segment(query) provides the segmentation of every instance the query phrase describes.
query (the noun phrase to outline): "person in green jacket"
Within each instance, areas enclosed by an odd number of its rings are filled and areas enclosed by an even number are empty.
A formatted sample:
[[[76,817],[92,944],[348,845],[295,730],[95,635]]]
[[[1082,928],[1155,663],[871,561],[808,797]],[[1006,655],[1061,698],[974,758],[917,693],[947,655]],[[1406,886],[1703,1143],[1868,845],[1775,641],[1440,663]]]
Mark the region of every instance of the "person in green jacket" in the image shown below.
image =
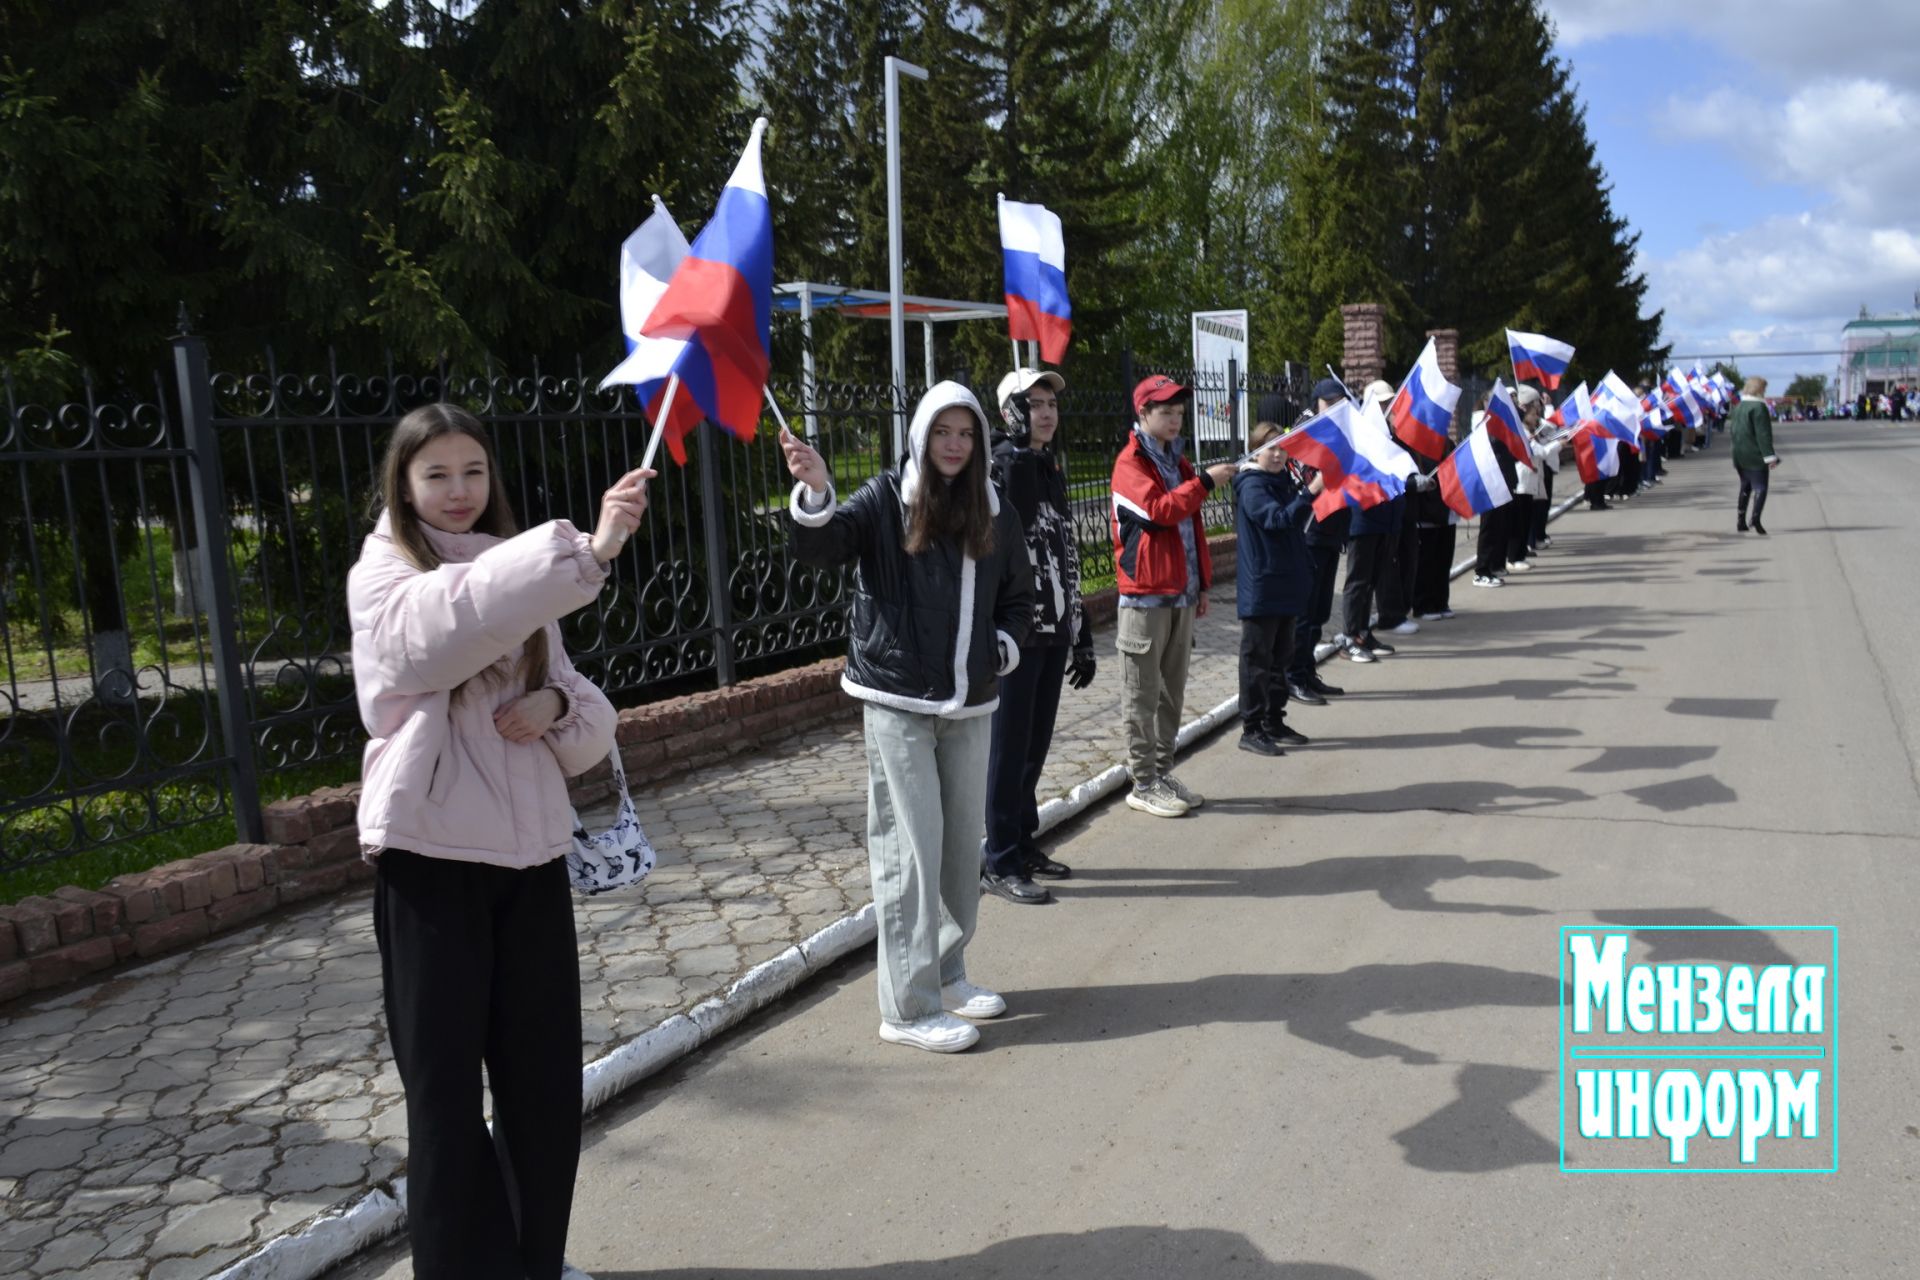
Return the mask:
[[[1740,478],[1736,531],[1745,532],[1749,529],[1762,536],[1767,535],[1761,519],[1767,496],[1769,472],[1781,461],[1773,450],[1771,416],[1764,399],[1767,382],[1765,378],[1756,376],[1745,379],[1741,400],[1732,410],[1727,419],[1733,464]],[[1752,501],[1751,522],[1748,516],[1749,497]]]

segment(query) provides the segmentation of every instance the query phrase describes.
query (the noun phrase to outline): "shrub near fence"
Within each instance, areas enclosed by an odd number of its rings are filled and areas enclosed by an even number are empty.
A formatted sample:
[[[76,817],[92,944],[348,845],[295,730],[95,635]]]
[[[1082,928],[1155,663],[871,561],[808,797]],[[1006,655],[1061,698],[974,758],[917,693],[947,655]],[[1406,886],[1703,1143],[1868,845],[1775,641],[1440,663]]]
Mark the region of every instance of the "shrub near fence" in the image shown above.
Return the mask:
[[[362,736],[351,680],[344,579],[371,525],[366,505],[388,428],[410,407],[444,398],[472,409],[491,430],[521,523],[592,518],[601,491],[640,457],[649,428],[624,390],[598,394],[584,369],[526,374],[289,372],[213,373],[199,338],[176,339],[173,372],[140,392],[96,393],[50,408],[9,396],[0,441],[0,490],[20,498],[0,510],[0,641],[9,665],[0,696],[0,901],[67,883],[101,885],[116,874],[231,843],[263,841],[265,804],[356,778]],[[706,425],[689,440],[687,466],[664,464],[643,529],[597,601],[562,624],[575,663],[620,703],[630,704],[837,652],[844,638],[848,572],[812,570],[790,559],[781,515],[790,486],[771,429],[744,445]],[[1068,388],[1060,437],[1089,582],[1112,582],[1106,477],[1130,422],[1131,360],[1117,386]],[[886,385],[828,383],[774,388],[795,430],[812,434],[838,475],[850,484],[886,465],[893,394]],[[1188,445],[1210,460],[1237,450],[1244,427],[1235,399],[1293,385],[1227,371],[1170,371],[1198,389]],[[1209,528],[1232,523],[1224,490],[1207,503]]]

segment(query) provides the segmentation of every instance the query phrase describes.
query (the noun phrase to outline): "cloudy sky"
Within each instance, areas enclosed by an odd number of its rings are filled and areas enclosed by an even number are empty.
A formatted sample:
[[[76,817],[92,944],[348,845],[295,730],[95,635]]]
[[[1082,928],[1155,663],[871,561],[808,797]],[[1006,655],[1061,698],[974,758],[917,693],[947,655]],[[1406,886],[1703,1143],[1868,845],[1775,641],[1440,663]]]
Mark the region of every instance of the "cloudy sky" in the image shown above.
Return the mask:
[[[1876,313],[1914,311],[1920,288],[1920,0],[1543,0],[1588,111],[1590,131],[1614,188],[1615,207],[1641,234],[1641,263],[1676,353],[1834,350],[1843,324],[1865,305]],[[1833,374],[1836,356],[1739,360],[1742,371],[1780,379],[1799,371]]]

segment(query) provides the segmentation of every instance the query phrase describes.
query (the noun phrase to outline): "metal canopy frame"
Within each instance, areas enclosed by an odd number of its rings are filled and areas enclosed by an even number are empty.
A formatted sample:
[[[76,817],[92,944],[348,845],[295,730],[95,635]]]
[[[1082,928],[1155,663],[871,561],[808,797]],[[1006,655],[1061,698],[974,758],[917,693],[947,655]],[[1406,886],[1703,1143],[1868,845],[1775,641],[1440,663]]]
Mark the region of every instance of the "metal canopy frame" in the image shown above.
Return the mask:
[[[862,318],[885,320],[891,319],[891,294],[885,291],[803,281],[781,283],[773,287],[772,305],[776,312],[797,313],[803,326],[802,381],[807,435],[812,439],[818,433],[812,408],[815,378],[812,320],[817,311],[831,311]],[[976,320],[1004,320],[1009,312],[1004,304],[906,295],[902,297],[903,315],[923,326],[925,375],[928,386],[936,381],[934,325]]]

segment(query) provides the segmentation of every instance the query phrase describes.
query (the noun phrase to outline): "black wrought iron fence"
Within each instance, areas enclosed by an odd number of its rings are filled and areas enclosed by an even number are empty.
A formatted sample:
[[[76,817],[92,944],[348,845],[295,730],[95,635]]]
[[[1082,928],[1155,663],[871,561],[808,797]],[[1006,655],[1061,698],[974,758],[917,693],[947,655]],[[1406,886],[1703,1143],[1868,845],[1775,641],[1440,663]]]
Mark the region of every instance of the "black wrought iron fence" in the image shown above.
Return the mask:
[[[409,408],[444,399],[470,408],[490,430],[521,526],[566,517],[586,527],[611,480],[638,463],[650,428],[627,391],[599,392],[583,367],[526,373],[284,371],[269,356],[255,373],[214,372],[199,338],[176,339],[172,372],[147,388],[43,408],[9,393],[0,444],[0,645],[8,664],[0,699],[0,873],[230,814],[242,838],[259,838],[261,794],[298,790],[351,770],[364,739],[353,691],[345,578],[372,526],[371,500],[388,430]],[[581,670],[624,704],[699,679],[731,684],[742,672],[843,640],[850,572],[812,570],[790,558],[783,514],[791,487],[770,423],[746,445],[705,424],[687,442],[687,465],[661,464],[645,525],[597,601],[562,624],[569,652]],[[1111,580],[1107,477],[1131,421],[1129,359],[1116,386],[1070,388],[1062,398],[1062,441],[1089,578]],[[816,442],[845,491],[890,463],[894,393],[882,384],[774,384],[789,425]],[[1197,390],[1188,447],[1207,462],[1239,451],[1248,397],[1285,383],[1228,369],[1170,371]],[[1207,505],[1210,526],[1232,521],[1225,491]]]

